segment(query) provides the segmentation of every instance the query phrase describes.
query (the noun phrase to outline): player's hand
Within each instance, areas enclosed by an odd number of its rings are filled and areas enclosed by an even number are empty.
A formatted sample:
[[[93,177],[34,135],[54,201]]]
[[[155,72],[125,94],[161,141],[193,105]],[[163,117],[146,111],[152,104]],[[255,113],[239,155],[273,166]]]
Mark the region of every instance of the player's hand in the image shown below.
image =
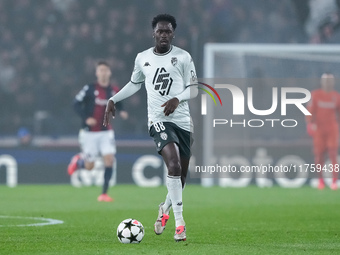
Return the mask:
[[[109,123],[109,119],[111,114],[112,114],[112,118],[115,118],[115,105],[113,101],[112,100],[108,100],[106,107],[104,116],[103,125],[106,127]]]
[[[317,128],[316,124],[312,123],[308,123],[307,126],[307,132],[309,136],[313,137],[317,129]]]
[[[164,109],[163,111],[166,117],[167,116],[168,116],[173,113],[178,106],[179,105],[179,101],[178,98],[175,97],[171,99],[166,102],[162,105],[160,106],[165,108]]]
[[[90,118],[87,118],[85,122],[86,122],[86,125],[91,126],[89,127],[96,125],[97,123],[96,119],[92,117],[88,117]]]

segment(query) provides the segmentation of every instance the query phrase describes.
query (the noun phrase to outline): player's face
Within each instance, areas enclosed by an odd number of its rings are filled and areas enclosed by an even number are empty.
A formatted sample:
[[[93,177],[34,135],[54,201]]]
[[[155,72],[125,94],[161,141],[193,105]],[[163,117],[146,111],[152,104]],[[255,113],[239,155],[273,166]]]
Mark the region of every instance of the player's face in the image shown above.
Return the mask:
[[[105,86],[109,85],[109,83],[111,75],[111,71],[109,67],[105,65],[98,65],[96,69],[96,76],[99,84]]]
[[[169,50],[172,40],[174,36],[174,30],[170,22],[163,21],[159,21],[161,22],[158,22],[154,30],[153,35],[155,39],[156,49],[157,52],[159,53],[163,53]]]
[[[321,77],[321,88],[326,91],[332,91],[334,88],[335,84],[335,80],[333,75],[331,74],[323,74]]]

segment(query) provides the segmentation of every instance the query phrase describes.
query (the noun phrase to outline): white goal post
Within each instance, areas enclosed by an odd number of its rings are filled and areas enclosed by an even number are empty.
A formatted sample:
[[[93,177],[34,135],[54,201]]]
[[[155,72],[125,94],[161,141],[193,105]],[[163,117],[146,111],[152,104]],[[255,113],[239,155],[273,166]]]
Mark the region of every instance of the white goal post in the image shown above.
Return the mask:
[[[254,72],[260,69],[267,71],[275,78],[280,76],[285,77],[289,76],[291,77],[306,78],[318,76],[320,70],[329,71],[335,74],[335,77],[340,77],[340,45],[322,45],[300,44],[237,44],[215,43],[207,43],[204,47],[204,56],[203,69],[204,79],[227,78],[253,78]],[[214,159],[214,132],[211,126],[214,116],[214,109],[212,101],[207,99],[207,112],[203,126],[203,150],[202,161],[203,165],[210,165],[212,157]],[[202,178],[201,182],[203,186],[212,186],[216,181],[211,178]],[[297,67],[303,67],[302,70],[297,70]],[[223,64],[229,68],[222,68]],[[265,77],[269,74],[263,73]],[[270,61],[275,61],[273,65]]]

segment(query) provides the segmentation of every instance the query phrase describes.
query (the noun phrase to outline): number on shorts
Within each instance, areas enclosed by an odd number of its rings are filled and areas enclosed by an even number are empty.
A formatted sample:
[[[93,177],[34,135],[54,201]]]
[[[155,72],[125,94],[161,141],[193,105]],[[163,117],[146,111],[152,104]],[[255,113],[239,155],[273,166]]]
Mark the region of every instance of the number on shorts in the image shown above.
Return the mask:
[[[165,129],[165,125],[164,127],[163,122],[160,122],[156,123],[153,125],[157,133],[158,132],[166,130]]]

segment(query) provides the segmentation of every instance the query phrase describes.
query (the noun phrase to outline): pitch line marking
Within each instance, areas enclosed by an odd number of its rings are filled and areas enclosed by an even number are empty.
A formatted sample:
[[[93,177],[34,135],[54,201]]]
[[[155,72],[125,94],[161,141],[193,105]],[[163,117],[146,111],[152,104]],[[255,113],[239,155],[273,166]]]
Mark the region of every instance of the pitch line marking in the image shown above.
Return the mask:
[[[47,222],[37,223],[26,224],[10,225],[0,225],[0,227],[16,227],[35,226],[41,226],[50,225],[63,224],[64,222],[65,221],[55,219],[38,217],[32,217],[16,216],[12,216],[0,215],[0,218],[4,218],[19,219],[29,219],[41,221],[45,221]]]

